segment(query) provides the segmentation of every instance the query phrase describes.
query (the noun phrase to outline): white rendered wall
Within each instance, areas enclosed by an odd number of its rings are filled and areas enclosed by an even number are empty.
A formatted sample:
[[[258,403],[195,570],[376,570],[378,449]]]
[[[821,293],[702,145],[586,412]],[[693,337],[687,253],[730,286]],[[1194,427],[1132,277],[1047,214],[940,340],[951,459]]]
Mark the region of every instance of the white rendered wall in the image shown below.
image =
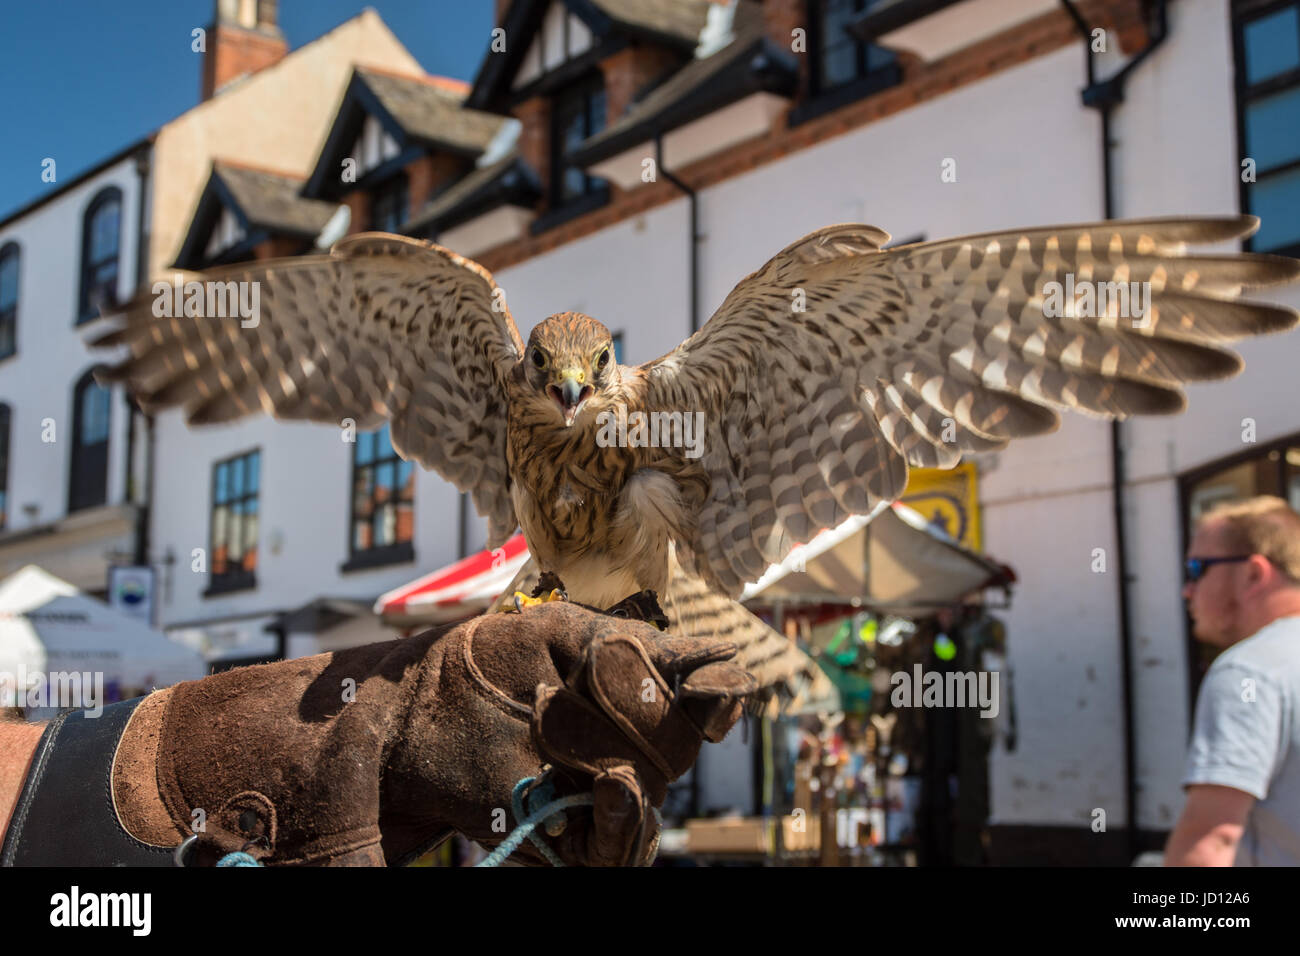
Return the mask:
[[[81,338],[88,330],[102,330],[100,321],[77,327],[82,251],[82,229],[86,208],[103,189],[116,186],[121,192],[118,280],[118,300],[125,300],[135,289],[139,187],[134,161],[129,156],[0,230],[0,248],[12,240],[18,244],[20,256],[15,354],[0,361],[0,400],[12,408],[8,482],[8,521],[5,533],[48,524],[66,516],[73,441],[73,389],[80,376],[106,356],[91,353]],[[119,505],[125,501],[127,439],[129,418],[122,387],[112,388],[106,504]],[[42,439],[45,419],[53,420],[55,441]],[[105,581],[77,583],[103,589]],[[24,508],[35,505],[36,515],[29,517]],[[58,170],[70,178],[74,170]]]

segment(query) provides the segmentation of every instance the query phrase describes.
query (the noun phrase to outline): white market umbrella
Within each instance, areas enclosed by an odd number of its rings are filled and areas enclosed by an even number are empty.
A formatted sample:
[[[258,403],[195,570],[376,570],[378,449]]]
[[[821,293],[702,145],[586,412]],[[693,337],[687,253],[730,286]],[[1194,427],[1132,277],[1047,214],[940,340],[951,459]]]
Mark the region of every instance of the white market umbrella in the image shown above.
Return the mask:
[[[59,672],[100,673],[105,691],[131,694],[206,676],[207,665],[199,654],[173,642],[141,620],[121,612],[34,565],[28,565],[0,582],[0,670],[10,677],[7,688],[10,697],[18,672],[50,674]],[[0,706],[10,706],[13,701],[0,699]]]

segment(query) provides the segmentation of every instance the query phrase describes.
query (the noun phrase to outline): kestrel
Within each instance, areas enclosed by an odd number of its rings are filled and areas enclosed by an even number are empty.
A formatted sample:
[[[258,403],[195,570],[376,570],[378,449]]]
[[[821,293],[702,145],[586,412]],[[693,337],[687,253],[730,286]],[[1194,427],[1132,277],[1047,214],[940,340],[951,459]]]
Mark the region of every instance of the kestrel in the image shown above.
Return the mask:
[[[214,316],[158,317],[147,297],[128,308],[123,326],[94,343],[130,352],[104,379],[127,382],[146,412],[181,405],[190,424],[228,421],[253,413],[366,428],[389,422],[394,448],[469,493],[489,524],[488,547],[498,547],[520,526],[539,569],[558,573],[573,600],[603,608],[645,587],[659,591],[671,621],[689,633],[712,632],[743,645],[740,660],[762,680],[783,649],[760,643],[770,632],[731,600],[800,542],[903,493],[909,466],[951,467],[963,456],[1057,429],[1059,408],[1107,417],[1178,412],[1186,406],[1181,384],[1232,376],[1244,365],[1223,343],[1295,326],[1295,310],[1239,299],[1243,291],[1300,277],[1300,260],[1260,254],[1188,254],[1186,245],[1239,239],[1259,227],[1253,216],[1111,222],[1018,230],[886,248],[889,234],[866,224],[831,225],[798,239],[737,285],[702,329],[662,358],[635,367],[618,364],[609,330],[591,317],[569,312],[542,320],[524,344],[489,271],[438,245],[383,233],[342,239],[326,254],[237,265],[188,279],[259,284],[258,323]],[[660,424],[657,442],[634,424]]]

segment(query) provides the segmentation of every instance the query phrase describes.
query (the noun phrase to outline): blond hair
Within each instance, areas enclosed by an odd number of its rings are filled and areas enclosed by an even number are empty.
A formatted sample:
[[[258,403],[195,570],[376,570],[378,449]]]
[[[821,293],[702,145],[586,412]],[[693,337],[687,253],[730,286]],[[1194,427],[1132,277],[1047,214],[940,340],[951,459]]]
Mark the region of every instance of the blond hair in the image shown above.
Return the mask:
[[[1295,584],[1300,585],[1300,514],[1277,496],[1258,496],[1252,498],[1220,504],[1201,517],[1200,526],[1211,521],[1216,523],[1225,547],[1236,553],[1264,555]]]

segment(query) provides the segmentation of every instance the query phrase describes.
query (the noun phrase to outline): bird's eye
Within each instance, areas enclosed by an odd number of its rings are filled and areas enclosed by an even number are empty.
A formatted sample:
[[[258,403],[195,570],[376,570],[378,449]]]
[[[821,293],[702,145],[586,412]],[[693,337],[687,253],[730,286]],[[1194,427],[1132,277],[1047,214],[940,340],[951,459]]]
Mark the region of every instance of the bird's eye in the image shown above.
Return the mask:
[[[545,367],[546,363],[545,357],[541,351],[535,348],[532,352],[532,359],[534,366],[540,369]]]
[[[604,369],[608,363],[609,359],[609,349],[604,349],[598,358],[597,363],[598,369]]]

